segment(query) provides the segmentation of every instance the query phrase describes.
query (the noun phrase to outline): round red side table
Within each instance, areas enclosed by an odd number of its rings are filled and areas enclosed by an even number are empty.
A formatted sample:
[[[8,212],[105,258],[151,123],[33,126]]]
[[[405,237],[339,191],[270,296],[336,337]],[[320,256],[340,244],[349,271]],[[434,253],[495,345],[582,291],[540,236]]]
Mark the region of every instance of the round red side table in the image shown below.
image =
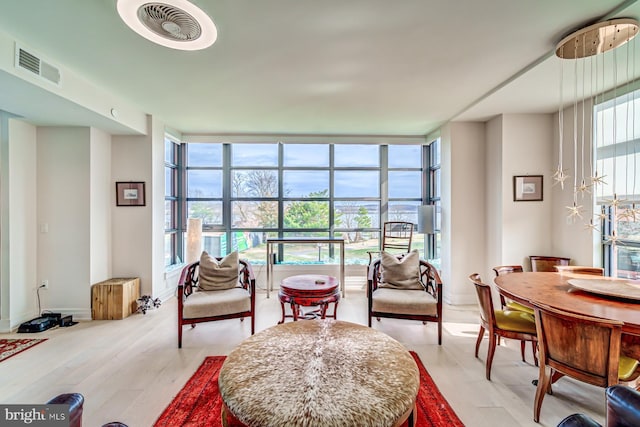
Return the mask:
[[[335,277],[324,275],[312,275],[297,275],[288,277],[282,280],[278,295],[281,305],[282,313],[282,317],[278,324],[284,323],[285,318],[292,318],[295,322],[299,319],[318,318],[324,319],[327,317],[336,319],[337,307],[340,299],[339,282]],[[327,314],[328,304],[334,303],[333,314]],[[285,314],[285,304],[290,304],[292,315]],[[316,310],[304,311],[302,307],[319,307]]]

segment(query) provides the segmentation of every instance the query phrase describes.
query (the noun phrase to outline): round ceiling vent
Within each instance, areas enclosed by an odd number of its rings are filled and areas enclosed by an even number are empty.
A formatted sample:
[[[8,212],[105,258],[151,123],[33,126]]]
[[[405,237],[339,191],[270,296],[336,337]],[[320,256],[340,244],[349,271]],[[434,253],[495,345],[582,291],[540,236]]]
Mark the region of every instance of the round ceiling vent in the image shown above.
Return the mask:
[[[217,37],[217,30],[211,18],[195,5],[186,0],[168,0],[160,2],[150,2],[146,0],[118,0],[117,6],[118,12],[125,23],[136,32],[142,36],[158,44],[175,49],[186,50],[194,50],[203,49],[213,44]]]

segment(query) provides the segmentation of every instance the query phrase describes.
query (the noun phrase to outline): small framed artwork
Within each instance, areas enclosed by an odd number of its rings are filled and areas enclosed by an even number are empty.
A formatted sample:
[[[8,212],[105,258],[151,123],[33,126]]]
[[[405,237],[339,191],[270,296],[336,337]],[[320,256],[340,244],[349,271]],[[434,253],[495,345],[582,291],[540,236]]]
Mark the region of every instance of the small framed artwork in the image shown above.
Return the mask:
[[[116,182],[116,206],[145,206],[145,182]]]
[[[513,176],[513,193],[514,201],[543,201],[543,175],[526,175],[524,176]]]

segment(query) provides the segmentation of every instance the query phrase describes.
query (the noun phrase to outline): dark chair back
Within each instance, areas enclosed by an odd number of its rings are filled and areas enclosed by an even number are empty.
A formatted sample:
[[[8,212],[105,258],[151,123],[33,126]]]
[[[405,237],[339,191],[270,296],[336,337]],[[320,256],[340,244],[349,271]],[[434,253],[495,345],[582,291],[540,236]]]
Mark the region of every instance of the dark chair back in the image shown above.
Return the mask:
[[[531,272],[552,272],[556,271],[554,267],[556,265],[569,265],[570,258],[547,256],[530,256],[531,268]]]

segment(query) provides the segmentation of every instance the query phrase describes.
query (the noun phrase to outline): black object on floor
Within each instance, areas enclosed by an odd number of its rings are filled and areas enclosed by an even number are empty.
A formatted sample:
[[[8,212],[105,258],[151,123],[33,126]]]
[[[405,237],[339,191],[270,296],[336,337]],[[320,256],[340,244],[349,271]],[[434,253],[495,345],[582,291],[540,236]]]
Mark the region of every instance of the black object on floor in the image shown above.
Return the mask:
[[[43,316],[44,317],[39,317],[23,323],[19,326],[18,333],[30,333],[41,332],[59,325],[59,320],[53,317]]]

